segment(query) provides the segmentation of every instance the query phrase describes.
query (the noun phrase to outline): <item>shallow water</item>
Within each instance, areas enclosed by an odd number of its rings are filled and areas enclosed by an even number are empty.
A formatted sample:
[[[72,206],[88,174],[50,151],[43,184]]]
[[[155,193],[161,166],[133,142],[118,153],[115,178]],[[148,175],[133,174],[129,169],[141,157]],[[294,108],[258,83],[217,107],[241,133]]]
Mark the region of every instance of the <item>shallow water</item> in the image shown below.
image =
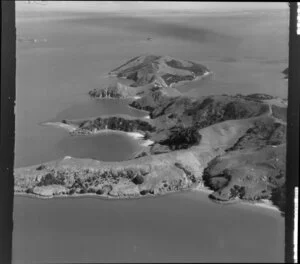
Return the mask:
[[[211,202],[207,197],[207,193],[193,192],[187,192],[179,194],[172,194],[162,197],[138,199],[134,200],[105,200],[94,198],[62,198],[46,200],[22,197],[15,197],[13,248],[13,263],[24,263],[117,262],[245,262],[284,262],[284,220],[277,211],[246,205],[228,205],[224,206]]]
[[[100,133],[102,134],[87,136],[77,136],[64,138],[57,143],[57,147],[64,153],[64,157],[69,155],[77,158],[84,158],[88,157],[94,159],[105,161],[121,161],[129,158],[137,150],[138,146],[136,146],[134,140],[128,136],[114,133]],[[112,148],[118,150],[113,152]]]
[[[97,116],[103,114],[113,114],[122,113],[139,116],[145,116],[145,112],[140,112],[127,107],[126,103],[115,100],[92,100],[87,97],[79,100],[75,98],[74,102],[69,104],[65,104],[65,109],[50,117],[49,112],[43,114],[43,108],[41,111],[37,110],[31,115],[17,112],[16,119],[22,115],[26,117],[17,121],[16,138],[15,163],[15,167],[33,165],[67,156],[80,157],[84,158],[89,157],[108,161],[115,160],[122,160],[127,159],[136,151],[140,148],[137,141],[125,135],[119,134],[103,134],[87,138],[70,136],[67,131],[54,127],[41,125],[43,122],[56,121],[60,121],[64,119],[86,118]],[[53,105],[58,104],[58,107],[62,105],[56,102],[52,102]],[[44,104],[47,108],[47,103]]]

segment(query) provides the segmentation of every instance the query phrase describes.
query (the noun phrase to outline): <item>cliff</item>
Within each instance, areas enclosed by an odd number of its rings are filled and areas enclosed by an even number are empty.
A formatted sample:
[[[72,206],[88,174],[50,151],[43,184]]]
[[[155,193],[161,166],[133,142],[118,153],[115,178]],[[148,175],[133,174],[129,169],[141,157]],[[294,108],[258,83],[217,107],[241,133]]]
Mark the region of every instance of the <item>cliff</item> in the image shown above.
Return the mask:
[[[93,98],[109,98],[122,99],[126,98],[135,97],[137,92],[138,92],[137,89],[134,88],[124,84],[118,82],[116,85],[110,86],[106,88],[96,89],[89,91],[89,95]]]

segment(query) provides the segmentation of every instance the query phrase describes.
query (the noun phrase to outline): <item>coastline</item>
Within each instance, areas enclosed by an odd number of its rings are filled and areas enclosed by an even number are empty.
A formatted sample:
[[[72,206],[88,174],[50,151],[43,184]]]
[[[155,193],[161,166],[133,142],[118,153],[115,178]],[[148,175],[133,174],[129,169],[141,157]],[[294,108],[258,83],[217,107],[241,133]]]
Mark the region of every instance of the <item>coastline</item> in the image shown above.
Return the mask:
[[[238,198],[235,198],[235,199],[227,201],[223,201],[213,200],[211,198],[211,201],[217,204],[223,205],[225,206],[234,204],[238,204],[250,206],[258,207],[271,210],[274,211],[281,212],[280,209],[273,205],[272,201],[267,199],[263,199],[256,201],[246,200],[242,200]]]
[[[106,201],[127,200],[153,199],[164,196],[180,194],[180,193],[197,192],[201,192],[207,194],[213,191],[205,187],[200,187],[196,186],[198,187],[185,189],[174,191],[169,191],[164,193],[160,193],[155,195],[143,195],[128,197],[113,196],[105,195],[99,195],[95,193],[75,194],[69,195],[65,194],[50,196],[44,196],[19,192],[15,192],[14,195],[16,197],[22,197],[27,198],[47,200],[52,199],[83,199],[87,198],[98,199]],[[243,205],[254,207],[258,207],[264,209],[266,209],[280,213],[280,210],[269,200],[263,199],[259,201],[245,201],[238,199],[233,201],[225,202],[218,202],[207,198],[212,202],[222,205],[227,206],[238,204]]]
[[[241,201],[241,204],[246,204],[246,205],[259,207],[272,210],[279,212],[280,212],[279,208],[276,207],[270,200],[266,199],[261,199],[260,201],[254,202],[248,201],[250,202]]]
[[[136,100],[142,98],[139,96],[128,96],[119,98],[115,97],[95,97],[89,96],[92,98],[90,99],[97,100],[129,100],[131,99]]]
[[[144,136],[142,133],[136,132],[127,132],[119,130],[105,129],[101,129],[103,130],[94,131],[90,131],[92,132],[88,135],[96,135],[106,133],[111,133],[124,134],[129,136],[130,137],[139,141],[140,145],[144,146],[148,146],[154,143],[154,141],[148,140],[150,139],[144,140]],[[78,128],[74,125],[66,124],[59,122],[45,122],[47,123],[42,123],[42,125],[49,125],[65,129],[66,130],[71,133],[76,131]],[[144,118],[151,119],[148,116]]]
[[[216,203],[223,205],[238,204],[253,206],[258,207],[259,207],[275,211],[280,212],[279,208],[278,208],[273,204],[271,200],[266,199],[262,199],[258,201],[254,201],[237,199],[225,202],[223,202],[209,199],[213,202]],[[209,194],[213,193],[213,189],[212,191],[209,187],[204,186],[203,183],[200,183],[200,184],[191,190],[192,191],[197,191],[205,193],[209,195]]]
[[[282,148],[272,150],[268,137],[263,137],[263,144],[264,149],[260,151],[245,151],[249,146],[242,140],[247,133],[250,144],[261,144],[259,135],[266,129],[260,122],[266,123],[269,132],[279,131],[274,138],[275,142],[283,142],[282,136],[285,128],[273,126],[272,107],[269,103],[270,114],[265,116],[267,105],[261,101],[256,101],[257,98],[270,98],[270,96],[255,94],[247,96],[235,96],[221,95],[193,100],[182,95],[173,97],[172,89],[158,92],[154,89],[146,95],[145,100],[137,101],[129,107],[145,112],[145,116],[137,118],[130,115],[121,114],[96,117],[85,120],[62,120],[58,122],[46,122],[41,125],[50,125],[62,128],[69,132],[71,136],[93,136],[104,133],[117,133],[126,135],[138,141],[141,146],[148,147],[158,141],[175,151],[166,152],[159,146],[153,150],[145,147],[145,153],[140,153],[137,160],[130,159],[120,163],[107,163],[94,165],[94,160],[80,161],[82,160],[57,161],[48,168],[46,164],[31,169],[24,168],[19,170],[19,191],[26,192],[20,194],[38,198],[81,197],[95,197],[105,199],[130,199],[146,197],[154,197],[176,192],[182,192],[186,189],[206,193],[212,202],[227,205],[237,203],[244,203],[271,209],[276,209],[269,200],[259,200],[255,197],[271,197],[264,195],[253,196],[249,190],[249,195],[238,196],[239,192],[246,192],[244,184],[240,184],[244,176],[234,172],[230,174],[230,186],[224,190],[218,181],[211,189],[204,186],[204,173],[199,173],[199,168],[209,170],[208,177],[219,175],[229,167],[237,170],[245,164],[249,158],[254,159],[255,163],[251,164],[251,172],[260,174],[259,164],[265,160],[270,166],[265,170],[273,170],[275,176],[279,169],[267,159],[268,155],[278,155],[281,159]],[[193,70],[189,75],[194,80],[184,80],[169,84],[168,88],[179,85],[183,83],[197,81],[213,74],[208,68],[201,71],[202,75],[197,77]],[[105,184],[110,182],[113,186],[105,186],[97,195],[93,189],[88,190],[87,186],[98,186],[102,176]],[[123,177],[130,179],[135,185],[144,184],[142,187],[117,185]],[[158,123],[158,136],[154,138],[155,142],[147,138],[154,136],[147,131],[157,132],[153,127],[156,122],[148,119],[155,119],[161,116]],[[234,162],[229,165],[222,161],[222,157],[241,161],[237,166]],[[172,125],[178,122],[184,124],[182,128],[172,130]],[[33,191],[34,186],[50,186],[50,190],[44,189]],[[73,173],[83,178],[76,181],[69,176]],[[74,181],[73,185],[65,184],[65,177]],[[219,170],[213,164],[208,164],[215,159],[220,166]],[[28,175],[31,179],[31,185],[23,179]],[[60,189],[48,185],[62,185],[65,189]],[[252,122],[251,116],[257,116],[257,123]],[[167,132],[163,130],[161,122],[166,124]],[[115,166],[120,164],[119,170],[114,170]],[[135,99],[140,99],[140,96],[130,96]],[[250,200],[243,200],[234,197],[242,197]],[[279,116],[283,115],[281,111],[277,110]],[[241,149],[237,149],[237,143],[241,145]],[[211,195],[214,191],[221,195]],[[129,124],[123,122],[127,117]],[[109,98],[121,100],[126,98]],[[176,78],[169,81],[175,81],[181,78]],[[165,96],[160,102],[160,96]],[[64,160],[72,157],[65,156]],[[256,130],[249,130],[253,126]],[[279,158],[275,159],[278,165]],[[211,116],[213,120],[207,121]],[[149,168],[143,169],[147,164]],[[150,111],[138,109],[143,108]],[[256,161],[255,156],[259,157]]]
[[[186,191],[196,191],[205,193],[209,195],[214,191],[205,186],[201,183],[193,187],[186,190],[181,190],[171,191],[160,193],[153,195],[141,195],[137,194],[137,196],[128,196],[130,197],[122,196],[116,196],[116,197],[108,195],[99,195],[92,193],[65,195],[56,195],[49,197],[45,197],[38,195],[23,193],[16,193],[16,195],[20,195],[43,199],[58,198],[79,198],[88,197],[104,199],[108,200],[121,199],[130,199],[151,198],[164,195]],[[217,203],[221,205],[240,204],[244,204],[263,208],[268,209],[275,211],[280,212],[279,208],[273,205],[270,200],[266,200],[252,201],[248,200],[234,199],[235,200],[224,201],[220,201],[210,200],[213,202]],[[149,140],[144,140],[144,134],[137,132],[128,132],[117,130],[105,129],[95,131],[91,131],[90,135],[94,135],[102,133],[118,133],[125,134],[139,141],[141,145],[146,146],[152,145],[153,141]],[[69,132],[73,131],[77,129],[76,125],[71,125],[58,122],[51,123],[49,122],[43,124],[48,125],[52,125],[63,128],[69,131]]]
[[[45,196],[28,193],[18,192],[14,192],[15,197],[16,196],[25,197],[31,198],[48,200],[49,199],[53,199],[82,198],[93,198],[107,200],[128,200],[141,199],[145,198],[147,199],[151,198],[155,198],[169,195],[182,193],[185,192],[190,192],[194,190],[191,188],[186,188],[184,189],[178,190],[159,193],[152,195],[147,194],[145,195],[129,196],[125,197],[115,196],[103,195],[99,195],[95,193],[75,194],[70,195],[66,194],[55,195],[49,196]]]
[[[209,76],[215,74],[211,71],[209,71],[205,72],[203,75],[199,76],[196,76],[193,80],[189,80],[179,81],[175,83],[172,83],[168,86],[171,88],[177,88],[188,83],[196,82],[201,80]]]
[[[77,127],[73,125],[61,123],[62,122],[45,122],[43,123],[40,124],[44,126],[48,126],[48,125],[57,127],[62,128],[68,131],[69,132],[73,132],[77,130]]]

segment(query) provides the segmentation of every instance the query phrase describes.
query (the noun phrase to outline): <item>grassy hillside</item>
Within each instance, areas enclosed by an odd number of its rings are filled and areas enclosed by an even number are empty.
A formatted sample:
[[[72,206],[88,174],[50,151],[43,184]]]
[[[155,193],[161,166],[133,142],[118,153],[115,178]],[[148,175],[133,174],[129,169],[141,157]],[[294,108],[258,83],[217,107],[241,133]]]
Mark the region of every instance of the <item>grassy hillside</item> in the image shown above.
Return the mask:
[[[96,133],[104,129],[120,130],[126,132],[139,132],[152,141],[152,145],[145,147],[130,160],[119,162],[104,162],[87,159],[76,159],[69,157],[62,160],[50,162],[37,166],[15,169],[15,191],[49,197],[57,195],[91,194],[114,198],[127,198],[148,195],[157,195],[173,191],[195,188],[204,185],[214,192],[209,196],[215,200],[225,202],[238,199],[252,201],[270,199],[283,210],[285,202],[285,164],[286,142],[286,101],[265,94],[235,95],[219,95],[190,98],[174,92],[175,88],[155,84],[154,79],[160,80],[171,69],[179,76],[203,74],[206,68],[195,63],[178,60],[169,57],[153,56],[140,56],[115,69],[112,73],[132,80],[137,84],[148,84],[141,97],[130,103],[131,107],[148,111],[150,119],[133,117],[124,115],[104,116],[78,120],[62,120],[61,127],[69,128],[71,133],[84,135]]]

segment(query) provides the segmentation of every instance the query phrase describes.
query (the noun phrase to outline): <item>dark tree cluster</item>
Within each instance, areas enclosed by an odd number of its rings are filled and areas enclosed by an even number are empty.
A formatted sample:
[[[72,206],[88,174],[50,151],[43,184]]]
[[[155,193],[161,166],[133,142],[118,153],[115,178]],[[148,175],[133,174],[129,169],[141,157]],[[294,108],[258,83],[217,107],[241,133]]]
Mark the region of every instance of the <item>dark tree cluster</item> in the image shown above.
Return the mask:
[[[250,94],[245,97],[248,98],[249,98],[261,100],[269,100],[274,98],[275,97],[267,94],[257,93],[253,93],[255,94]]]
[[[139,185],[143,183],[144,181],[144,177],[140,175],[138,175],[132,179],[132,182],[137,185]]]
[[[64,177],[62,174],[58,174],[56,178],[52,173],[47,173],[46,175],[42,177],[40,181],[37,185],[37,186],[41,186],[56,185],[63,185],[64,183],[65,178]]]
[[[141,190],[140,193],[141,195],[152,194],[153,195],[154,194],[154,190],[150,189],[151,190],[146,189],[145,190]]]
[[[202,137],[199,133],[197,127],[188,127],[186,128],[182,126],[174,127],[171,131],[171,135],[166,139],[159,142],[162,145],[167,145],[172,150],[186,149],[194,145],[198,145],[200,142]]]
[[[80,178],[76,178],[72,186],[72,188],[76,189],[79,188],[84,188],[84,185],[81,179]]]
[[[286,139],[286,126],[279,123],[256,122],[255,126],[248,129],[244,135],[238,139],[238,141],[230,148],[226,149],[226,152],[240,149],[244,149],[246,147],[263,147],[267,145],[279,145],[285,143]]]
[[[167,74],[162,75],[162,77],[167,85],[169,85],[173,83],[178,83],[176,82],[184,81],[193,80],[194,78],[194,76],[190,75],[181,76],[177,75],[175,75],[167,73]]]
[[[149,190],[141,190],[140,193],[141,195],[145,195],[149,193]]]
[[[38,170],[42,170],[46,169],[46,166],[43,164],[39,166],[35,169]]]
[[[122,94],[117,91],[117,89],[110,88],[107,88],[103,89],[96,89],[89,91],[89,95],[93,98],[104,98],[108,97],[113,98],[121,98],[122,96]]]
[[[128,105],[130,106],[137,109],[146,111],[151,112],[154,110],[154,107],[148,106],[141,106],[139,102],[134,101]]]
[[[278,207],[284,215],[285,214],[286,204],[286,184],[281,185],[273,189],[271,195],[271,199],[274,205],[278,206]]]
[[[172,60],[164,62],[169,66],[175,68],[186,70],[188,70],[192,72],[197,76],[204,74],[205,71],[208,71],[208,69],[204,66],[203,65],[194,63],[195,62],[187,61],[191,64],[193,65],[189,66],[183,66],[181,62],[179,61],[173,60]]]
[[[96,191],[96,194],[100,195],[104,194],[104,190],[100,189]]]
[[[210,172],[210,168],[216,163],[217,163],[217,159],[213,159],[204,170],[202,178],[204,182],[204,185],[215,191],[220,190],[220,189],[225,187],[228,186],[229,182],[230,182],[232,177],[227,169],[226,169],[220,174],[213,176],[212,176]]]
[[[242,102],[234,97],[228,102],[228,98],[225,98],[219,101],[209,97],[201,101],[193,102],[190,106],[186,107],[185,111],[183,112],[183,116],[191,116],[194,123],[198,128],[202,128],[208,126],[221,122],[228,120],[242,119],[251,117],[258,116],[269,111],[269,108],[267,104],[258,103],[251,100],[247,102]]]
[[[246,192],[245,191],[245,187],[243,186],[234,185],[230,190],[230,199],[238,197],[238,198],[242,199],[244,197]]]
[[[107,128],[108,129],[115,130],[119,130],[127,132],[137,131],[137,130],[153,132],[155,131],[155,127],[154,127],[150,124],[148,122],[136,119],[137,120],[128,120],[123,118],[117,117],[111,117],[109,118],[98,118],[91,122],[90,121],[82,123],[79,127],[85,129],[89,130],[93,130],[95,128],[99,130]]]

